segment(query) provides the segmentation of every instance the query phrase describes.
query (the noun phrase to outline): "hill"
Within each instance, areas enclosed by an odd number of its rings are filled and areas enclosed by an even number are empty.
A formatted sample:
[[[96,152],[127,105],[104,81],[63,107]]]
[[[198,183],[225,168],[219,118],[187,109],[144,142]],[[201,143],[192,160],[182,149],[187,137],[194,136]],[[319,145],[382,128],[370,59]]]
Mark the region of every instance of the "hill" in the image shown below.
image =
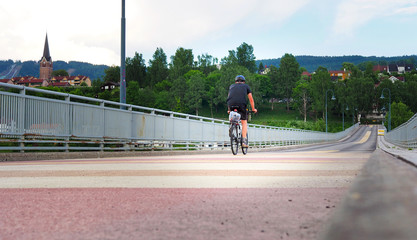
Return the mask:
[[[417,55],[386,57],[367,56],[369,57],[356,55],[348,56],[303,56],[294,56],[300,65],[300,66],[306,68],[308,72],[313,72],[320,66],[327,68],[329,70],[341,70],[343,62],[348,62],[358,66],[361,70],[365,70],[365,63],[371,62],[382,65],[392,63],[410,63],[417,67]],[[73,61],[67,62],[58,60],[53,62],[53,70],[65,69],[70,75],[83,75],[88,76],[92,81],[98,78],[103,79],[104,71],[110,66],[102,65],[96,65],[84,62]],[[0,79],[21,76],[39,76],[39,62],[35,61],[23,61],[25,62],[8,60],[0,60]],[[269,66],[273,65],[279,68],[280,58],[276,58],[274,59],[261,59],[256,61],[257,67],[261,62],[265,65]]]
[[[367,57],[363,56],[354,55],[350,56],[295,56],[296,59],[300,66],[306,68],[308,72],[314,72],[317,68],[321,66],[326,68],[329,70],[341,70],[343,62],[348,62],[358,66],[362,70],[366,69],[364,63],[368,62],[372,62],[376,65],[377,64],[385,65],[391,63],[401,63],[401,62],[414,64],[416,67],[417,59],[417,55],[403,56],[387,57],[383,57],[369,56]],[[264,59],[256,61],[257,67],[261,61],[265,65],[269,66],[273,65],[279,67],[281,57],[275,59]]]
[[[65,69],[71,76],[80,75],[88,76],[92,80],[99,78],[103,79],[104,74],[104,70],[109,67],[105,65],[96,65],[88,63],[75,61],[66,62],[64,61],[53,61],[53,69],[56,70]],[[40,67],[39,62],[35,61],[23,61],[25,62],[8,60],[7,61],[1,60],[0,63],[0,79],[24,76],[33,76],[35,77],[39,76],[39,69]]]

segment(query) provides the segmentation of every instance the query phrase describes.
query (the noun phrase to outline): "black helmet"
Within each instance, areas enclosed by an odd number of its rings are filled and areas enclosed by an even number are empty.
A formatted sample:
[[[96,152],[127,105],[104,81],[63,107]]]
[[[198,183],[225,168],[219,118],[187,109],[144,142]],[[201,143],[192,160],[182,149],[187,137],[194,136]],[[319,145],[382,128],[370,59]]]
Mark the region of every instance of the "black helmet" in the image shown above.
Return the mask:
[[[236,75],[235,81],[238,82],[245,82],[246,80],[244,76],[242,75],[238,75],[237,77]]]

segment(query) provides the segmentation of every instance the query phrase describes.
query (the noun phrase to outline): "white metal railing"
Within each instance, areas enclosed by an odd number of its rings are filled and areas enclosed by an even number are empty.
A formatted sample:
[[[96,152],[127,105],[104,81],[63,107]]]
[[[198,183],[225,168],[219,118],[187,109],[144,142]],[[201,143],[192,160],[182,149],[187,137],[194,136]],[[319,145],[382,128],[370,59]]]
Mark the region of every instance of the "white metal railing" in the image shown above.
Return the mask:
[[[14,93],[7,91],[0,91],[0,150],[15,151],[73,150],[77,151],[86,150],[127,150],[172,149],[206,149],[223,148],[229,146],[228,121],[191,115],[169,111],[113,102],[104,100],[33,88],[0,83],[0,87],[18,89],[20,93]],[[336,133],[327,133],[296,129],[249,124],[248,129],[250,142],[252,146],[262,147],[282,145],[295,145],[339,140],[347,135],[359,125],[357,124],[342,132]],[[52,97],[41,97],[26,94],[26,91],[47,94]]]
[[[417,148],[417,114],[416,114],[412,117],[406,122],[399,126],[393,130],[385,134],[385,140],[395,145],[405,148]]]

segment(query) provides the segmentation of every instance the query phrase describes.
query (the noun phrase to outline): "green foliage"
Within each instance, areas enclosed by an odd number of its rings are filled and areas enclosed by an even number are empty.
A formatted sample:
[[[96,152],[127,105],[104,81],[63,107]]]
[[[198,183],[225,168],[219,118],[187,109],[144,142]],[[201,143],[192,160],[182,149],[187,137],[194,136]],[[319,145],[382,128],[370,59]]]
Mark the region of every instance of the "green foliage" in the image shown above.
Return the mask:
[[[202,54],[204,55],[198,56],[197,68],[207,76],[210,73],[216,70],[217,68],[216,64],[218,63],[218,59],[217,58],[213,58],[211,55],[207,54]]]
[[[153,56],[153,59],[149,61],[148,73],[149,83],[151,88],[152,88],[159,83],[165,80],[167,80],[168,74],[168,72],[167,57],[162,48],[157,48]]]
[[[289,105],[290,101],[289,101],[292,95],[293,88],[295,87],[296,82],[300,79],[301,75],[301,73],[299,70],[299,65],[294,56],[290,54],[286,54],[281,58],[281,62],[280,67],[278,70],[278,84],[281,90],[281,94],[287,101],[287,111],[289,111]]]
[[[416,67],[417,55],[404,56],[388,57],[379,57],[373,56],[367,57],[354,55],[350,56],[308,56],[303,55],[299,56],[295,56],[298,63],[303,67],[309,72],[314,72],[320,65],[330,70],[343,70],[341,65],[345,62],[348,62],[358,66],[360,70],[364,71],[366,68],[366,63],[371,62],[375,64],[386,65],[389,63],[398,63],[402,61],[405,63],[414,64]],[[281,58],[276,58],[274,59],[263,59],[255,62],[257,65],[261,61],[268,66],[275,65],[273,66],[279,67]]]
[[[202,108],[203,99],[205,95],[205,84],[204,74],[201,72],[197,70],[190,70],[185,76],[187,82],[188,90],[185,95],[185,100],[186,104],[189,109],[193,109],[195,110],[195,114],[198,115],[198,110]]]
[[[394,107],[399,109],[396,117],[404,116],[398,121],[398,125],[407,119],[412,111],[417,112],[417,102],[414,98],[417,94],[417,70],[404,74],[405,82],[401,81],[391,82],[387,73],[377,75],[372,70],[374,63],[385,64],[397,61],[416,63],[416,56],[404,57],[398,59],[354,56],[330,57],[294,56],[286,53],[281,59],[264,60],[256,62],[252,46],[244,42],[234,50],[230,50],[227,56],[221,60],[221,68],[217,67],[218,60],[207,54],[198,55],[196,62],[191,49],[178,48],[168,65],[167,58],[162,48],[157,48],[147,68],[142,55],[136,52],[133,58],[126,58],[127,103],[132,104],[212,117],[225,117],[228,90],[236,75],[244,75],[253,93],[255,104],[260,111],[253,119],[253,123],[321,131],[325,131],[325,97],[327,92],[328,112],[328,132],[340,131],[344,128],[340,122],[342,112],[346,118],[372,112],[376,108],[380,108],[388,103],[388,96],[383,100],[379,98],[382,89],[387,88],[391,91],[391,101],[404,104],[393,107],[393,128],[394,126]],[[62,88],[50,87],[46,89],[91,97],[96,97],[112,101],[119,102],[120,89],[101,92],[100,86],[105,82],[120,82],[120,66],[111,67],[75,62],[54,61],[55,74],[86,75],[92,79],[92,87],[83,86]],[[39,74],[39,63],[34,61],[16,62],[25,74],[35,76]],[[351,73],[349,80],[332,82],[327,70],[345,69]],[[13,61],[0,61],[0,73],[8,72]],[[301,71],[315,71],[311,78],[301,79]],[[265,65],[270,66],[268,75],[259,75]],[[276,103],[270,100],[284,100],[291,100],[291,104]],[[334,90],[336,101],[330,100]],[[83,74],[84,69],[95,69]],[[100,72],[102,77],[93,78]],[[379,85],[375,90],[375,83]],[[404,110],[404,106],[411,108]],[[365,65],[362,61],[368,60]],[[32,94],[38,96],[39,92]],[[345,110],[348,105],[349,111]]]
[[[307,117],[310,106],[311,105],[309,100],[310,98],[309,88],[309,84],[308,79],[304,78],[301,78],[298,82],[297,80],[296,86],[293,90],[292,99],[293,97],[293,104],[294,108],[298,109],[300,113],[303,117],[305,122],[307,121]]]
[[[114,66],[107,68],[105,71],[104,81],[107,82],[116,82],[116,83],[120,82],[120,67],[118,66]]]
[[[393,102],[391,105],[391,112],[392,110],[391,117],[391,129],[394,129],[409,120],[414,114],[410,110],[408,106],[401,102]],[[387,123],[388,125],[388,114],[386,114],[385,121],[385,125],[388,129]]]
[[[248,44],[244,42],[237,48],[236,56],[238,65],[244,67],[250,71],[248,72],[254,73],[256,70],[256,64],[255,60],[256,58],[254,54],[253,53],[253,46]]]
[[[319,67],[316,72],[312,77],[311,83],[309,85],[309,90],[311,94],[312,100],[312,106],[313,112],[314,110],[316,114],[316,118],[318,117],[317,114],[321,112],[322,113],[322,117],[324,120],[325,116],[325,112],[326,92],[332,94],[332,92],[327,90],[331,89],[335,89],[331,81],[330,76],[325,68]],[[332,102],[328,102],[328,108],[332,108]]]
[[[238,65],[245,68],[251,73],[255,73],[257,69],[255,60],[256,58],[254,54],[253,53],[253,46],[248,44],[244,42],[236,50],[229,50],[229,55],[221,60],[221,64],[224,66],[234,66]]]
[[[143,58],[142,54],[137,54],[139,53],[135,52],[135,56],[132,58],[126,58],[126,82],[130,82],[134,81],[138,83],[140,87],[145,88],[143,87],[149,86],[146,76],[146,68],[145,61]]]
[[[178,48],[174,56],[171,57],[170,70],[170,78],[173,79],[177,79],[181,77],[194,67],[194,57],[191,49],[185,49],[181,47],[182,48]]]
[[[60,70],[55,70],[52,72],[52,76],[69,76],[68,72],[67,71],[63,69],[58,69]]]

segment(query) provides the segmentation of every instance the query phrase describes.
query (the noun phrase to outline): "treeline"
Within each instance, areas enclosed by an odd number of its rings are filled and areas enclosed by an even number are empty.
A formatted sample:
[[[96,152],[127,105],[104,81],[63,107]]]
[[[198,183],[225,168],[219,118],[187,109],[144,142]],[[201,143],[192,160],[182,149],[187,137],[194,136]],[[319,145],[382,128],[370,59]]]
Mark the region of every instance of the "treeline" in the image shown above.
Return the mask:
[[[64,61],[53,61],[53,69],[57,70],[61,69],[65,70],[73,76],[76,75],[81,75],[88,76],[91,80],[98,79],[102,79],[104,76],[104,70],[109,67],[105,65],[96,65],[88,63],[75,61],[66,62]],[[13,60],[0,60],[0,73],[5,72],[10,69],[12,65],[16,64],[21,66],[20,70],[15,77],[26,76],[32,76],[36,77],[39,76],[39,70],[40,66],[38,61],[22,61],[24,62],[18,61],[14,62]]]
[[[253,92],[254,99],[257,106],[269,107],[272,111],[278,102],[284,102],[287,110],[293,109],[298,111],[304,120],[311,119],[317,122],[314,130],[325,130],[324,123],[326,108],[329,116],[349,116],[356,120],[360,113],[363,118],[367,113],[380,112],[382,108],[388,109],[388,91],[390,95],[392,107],[400,109],[400,113],[392,114],[392,122],[398,124],[408,119],[413,112],[417,112],[417,102],[414,98],[417,94],[417,74],[415,70],[402,75],[404,81],[392,81],[387,73],[378,73],[373,71],[374,62],[362,63],[364,70],[354,63],[346,62],[342,63],[338,69],[344,69],[350,73],[350,77],[344,81],[332,80],[326,67],[320,66],[314,70],[315,73],[310,76],[301,74],[308,69],[303,67],[292,54],[286,54],[280,58],[279,67],[271,65],[266,74],[260,74],[264,66],[264,62],[257,64],[252,45],[243,43],[234,50],[230,50],[228,56],[219,60],[206,53],[195,57],[191,49],[178,48],[169,61],[162,48],[157,48],[151,60],[146,64],[142,54],[136,52],[133,58],[126,58],[126,103],[131,104],[179,112],[199,115],[202,108],[210,112],[212,117],[214,112],[226,112],[226,100],[229,86],[234,83],[235,75],[244,75]],[[120,89],[116,88],[110,91],[101,91],[99,86],[106,82],[113,82],[118,83],[120,78],[120,67],[114,66],[105,69],[103,79],[93,79],[93,87],[48,88],[52,90],[64,91],[75,94],[104,99],[118,102],[120,98]],[[380,97],[383,90],[386,97],[382,100]],[[334,94],[336,100],[331,100]],[[399,117],[403,119],[393,119]],[[339,129],[329,131],[339,131]]]
[[[417,55],[404,56],[388,57],[382,57],[370,56],[368,57],[355,55],[349,56],[295,56],[297,62],[309,72],[313,72],[320,66],[327,68],[329,70],[341,70],[341,67],[344,62],[348,62],[358,66],[364,72],[367,63],[371,62],[375,65],[385,65],[393,63],[396,64],[411,64],[417,67]],[[256,62],[258,66],[261,63],[268,66],[275,65],[273,66],[279,67],[280,61],[280,57],[275,59],[271,59],[257,60]]]
[[[381,107],[387,106],[388,98],[380,99],[382,89],[388,88],[392,96],[392,102],[404,104],[407,110],[407,116],[417,111],[417,103],[415,99],[417,92],[417,72],[413,71],[405,74],[405,81],[391,81],[387,73],[379,73],[373,72],[374,62],[368,62],[364,64],[364,70],[360,69],[358,65],[346,62],[342,63],[339,68],[350,72],[350,77],[344,81],[332,80],[326,67],[321,66],[314,70],[315,74],[308,76],[300,74],[307,69],[302,67],[292,54],[285,54],[280,60],[279,67],[271,66],[267,74],[263,75],[259,74],[263,67],[263,63],[256,64],[252,46],[244,42],[235,50],[230,50],[229,55],[219,60],[207,54],[202,55],[197,57],[198,61],[194,61],[194,56],[191,49],[178,48],[175,55],[171,56],[169,64],[164,50],[158,47],[147,67],[141,53],[136,53],[134,57],[126,59],[127,103],[199,115],[199,110],[206,107],[210,109],[211,113],[225,110],[228,87],[233,83],[236,75],[244,75],[253,92],[254,98],[257,105],[269,105],[272,110],[276,101],[286,102],[287,111],[295,108],[305,120],[310,119],[317,120],[325,118],[326,104],[330,115],[339,115],[354,116],[355,120],[360,113],[364,117],[367,113],[380,112]],[[117,82],[119,78],[120,68],[114,66],[107,69],[104,80]],[[106,92],[108,98],[115,101],[119,100],[119,91]],[[330,95],[335,95],[336,100],[331,100]]]

